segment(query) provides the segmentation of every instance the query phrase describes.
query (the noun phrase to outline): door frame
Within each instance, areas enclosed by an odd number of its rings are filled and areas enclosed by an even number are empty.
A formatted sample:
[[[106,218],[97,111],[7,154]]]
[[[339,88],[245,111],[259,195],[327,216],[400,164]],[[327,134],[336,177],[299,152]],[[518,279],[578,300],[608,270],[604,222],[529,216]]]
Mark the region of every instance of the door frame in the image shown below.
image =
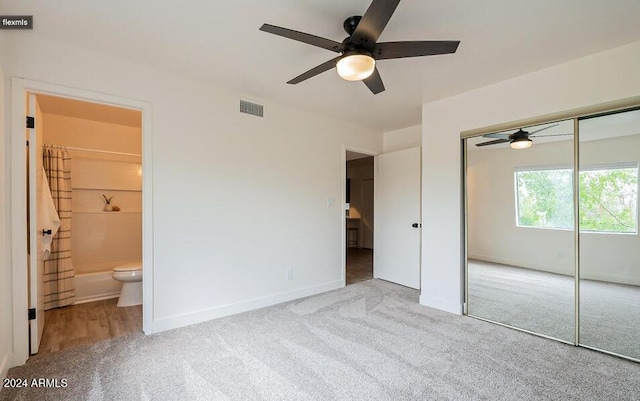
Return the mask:
[[[27,248],[31,251],[28,257],[28,277],[30,277],[28,284],[28,307],[36,312],[37,318],[29,321],[29,331],[30,355],[38,352],[44,330],[45,321],[44,284],[44,276],[45,262],[42,257],[44,252],[41,248],[44,232],[43,235],[33,234],[29,235]],[[33,128],[27,128],[25,133],[28,141],[26,157],[27,157],[27,194],[29,194],[27,201],[28,233],[40,233],[39,229],[44,229],[42,218],[40,211],[43,206],[41,202],[42,198],[38,190],[44,190],[42,182],[44,173],[42,156],[38,159],[38,151],[43,152],[43,145],[42,141],[43,133],[41,127],[35,124]],[[37,120],[42,115],[36,95],[29,92],[26,97],[26,112]],[[36,283],[34,292],[34,282]]]
[[[342,165],[341,169],[342,173],[341,196],[339,204],[340,205],[341,233],[341,275],[343,283],[342,287],[346,286],[346,219],[345,212],[346,188],[346,176],[347,170],[346,166],[347,160],[347,151],[363,154],[374,157],[374,187],[375,189],[375,179],[377,172],[377,160],[375,157],[383,153],[349,145],[343,145],[342,154]]]
[[[138,110],[142,111],[142,190],[143,208],[142,217],[143,251],[143,332],[148,335],[152,332],[153,312],[153,231],[152,186],[152,132],[151,128],[152,110],[150,103],[111,95],[20,78],[11,77],[11,126],[9,135],[11,154],[11,223],[13,326],[13,342],[14,366],[25,364],[29,356],[28,315],[27,240],[27,215],[25,135],[26,92],[42,94]]]

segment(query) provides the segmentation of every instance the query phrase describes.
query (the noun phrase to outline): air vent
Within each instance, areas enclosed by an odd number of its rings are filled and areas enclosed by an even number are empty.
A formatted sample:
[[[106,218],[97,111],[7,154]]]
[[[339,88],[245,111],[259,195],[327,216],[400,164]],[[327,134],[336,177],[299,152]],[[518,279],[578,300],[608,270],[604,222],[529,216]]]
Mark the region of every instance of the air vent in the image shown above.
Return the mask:
[[[252,103],[241,99],[240,104],[240,112],[243,113],[252,115],[260,117],[264,117],[263,110],[263,105]]]

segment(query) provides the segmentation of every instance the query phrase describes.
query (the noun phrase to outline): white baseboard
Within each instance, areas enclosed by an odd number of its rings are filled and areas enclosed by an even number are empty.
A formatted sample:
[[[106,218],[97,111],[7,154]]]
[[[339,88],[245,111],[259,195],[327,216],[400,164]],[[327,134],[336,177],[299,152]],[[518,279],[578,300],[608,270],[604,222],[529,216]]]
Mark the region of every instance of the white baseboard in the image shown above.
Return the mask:
[[[518,260],[514,260],[497,256],[474,254],[469,253],[468,258],[470,259],[499,264],[510,266],[522,267],[528,269],[542,271],[550,273],[568,275],[573,275],[573,265],[566,272],[554,266],[548,266],[531,263]]]
[[[597,281],[605,282],[610,283],[616,283],[625,285],[629,285],[640,286],[640,278],[636,277],[606,274],[590,273],[582,273],[580,277],[581,279]]]
[[[151,334],[186,326],[257,309],[293,300],[322,293],[341,288],[345,286],[345,280],[340,280],[322,284],[253,299],[219,306],[190,313],[183,314],[155,320],[151,324],[151,330],[144,334]]]
[[[545,266],[524,263],[521,261],[512,260],[494,256],[474,254],[469,254],[469,259],[473,259],[486,262],[500,264],[510,266],[522,267],[528,269],[542,271],[550,273],[572,276],[574,275],[573,266],[570,271],[561,271],[556,268]],[[615,274],[611,274],[608,272],[583,272],[581,274],[582,279],[632,285],[640,286],[640,277]]]
[[[452,302],[449,300],[440,299],[427,296],[421,294],[419,300],[420,304],[426,306],[430,307],[447,312],[458,315],[462,315],[462,310],[463,310],[461,302]]]
[[[9,368],[10,368],[9,364],[10,356],[9,354],[5,354],[0,361],[0,380],[4,380],[7,376]],[[0,390],[1,392],[1,388],[0,386]]]

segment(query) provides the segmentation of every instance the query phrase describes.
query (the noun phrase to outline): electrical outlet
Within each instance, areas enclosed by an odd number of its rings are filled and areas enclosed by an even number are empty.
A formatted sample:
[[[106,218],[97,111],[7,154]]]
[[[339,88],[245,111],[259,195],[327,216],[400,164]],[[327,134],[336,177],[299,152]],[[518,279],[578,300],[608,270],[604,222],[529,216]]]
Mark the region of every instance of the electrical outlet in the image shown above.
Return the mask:
[[[293,278],[293,269],[291,268],[289,269],[287,269],[285,273],[285,280],[288,281],[292,280]]]

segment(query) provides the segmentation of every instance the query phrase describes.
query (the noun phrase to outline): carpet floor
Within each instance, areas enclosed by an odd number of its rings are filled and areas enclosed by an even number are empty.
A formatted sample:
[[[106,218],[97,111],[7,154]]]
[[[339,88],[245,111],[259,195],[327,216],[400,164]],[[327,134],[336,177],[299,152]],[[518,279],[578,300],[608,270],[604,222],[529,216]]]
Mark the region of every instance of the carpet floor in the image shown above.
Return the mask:
[[[534,336],[471,318],[453,315],[418,305],[419,291],[374,279],[323,294],[149,336],[139,333],[30,359],[27,364],[10,370],[9,377],[30,379],[34,378],[65,379],[67,384],[64,388],[5,388],[0,391],[0,400],[361,400],[635,400],[640,397],[640,365],[603,354]]]
[[[479,261],[469,261],[469,293],[468,308],[469,314],[572,342],[574,341],[575,324],[574,317],[574,277]],[[580,343],[586,345],[634,358],[640,360],[640,287],[589,280],[581,280],[580,287],[581,304],[580,309]]]

